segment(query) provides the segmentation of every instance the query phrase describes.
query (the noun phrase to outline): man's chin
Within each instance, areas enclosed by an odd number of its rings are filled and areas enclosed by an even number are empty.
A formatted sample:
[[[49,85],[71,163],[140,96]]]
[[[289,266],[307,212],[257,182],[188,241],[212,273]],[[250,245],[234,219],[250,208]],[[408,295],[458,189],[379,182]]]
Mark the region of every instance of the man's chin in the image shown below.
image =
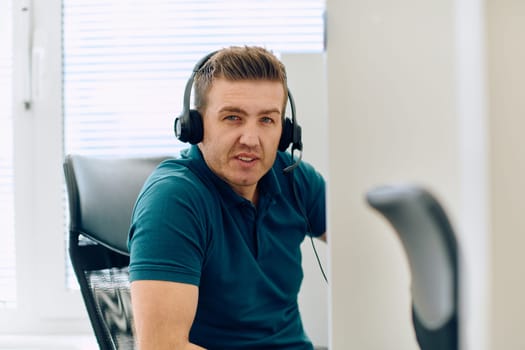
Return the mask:
[[[240,186],[249,187],[257,185],[258,181],[260,178],[256,180],[249,178],[240,178],[233,182],[236,186]]]

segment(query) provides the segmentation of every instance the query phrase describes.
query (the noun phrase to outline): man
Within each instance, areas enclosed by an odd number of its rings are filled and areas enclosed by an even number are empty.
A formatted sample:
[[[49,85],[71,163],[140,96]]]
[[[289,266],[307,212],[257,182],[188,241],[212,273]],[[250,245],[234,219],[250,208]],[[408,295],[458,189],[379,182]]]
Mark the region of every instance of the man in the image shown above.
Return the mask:
[[[325,184],[321,176],[309,165],[302,162],[292,172],[282,170],[294,162],[291,154],[278,151],[288,96],[285,68],[275,56],[266,50],[258,47],[231,47],[219,51],[208,58],[195,71],[195,102],[202,124],[202,139],[193,140],[195,144],[183,152],[180,159],[163,162],[148,179],[137,201],[133,214],[129,243],[131,260],[130,269],[132,301],[138,345],[141,350],[178,349],[273,349],[312,350],[312,345],[304,332],[296,298],[303,278],[300,245],[307,233],[324,239],[325,225]]]

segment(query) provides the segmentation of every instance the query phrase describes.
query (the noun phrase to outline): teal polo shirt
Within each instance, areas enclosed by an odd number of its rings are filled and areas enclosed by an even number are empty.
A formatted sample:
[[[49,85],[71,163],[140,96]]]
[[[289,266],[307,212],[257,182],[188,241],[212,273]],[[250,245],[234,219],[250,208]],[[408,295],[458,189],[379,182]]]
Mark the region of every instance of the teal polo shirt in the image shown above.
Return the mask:
[[[199,298],[195,318],[190,333],[190,341],[211,350],[266,349],[309,350],[313,348],[303,329],[297,298],[303,277],[300,246],[306,234],[317,236],[325,232],[325,181],[312,166],[303,162],[291,173],[285,173],[281,170],[293,162],[289,153],[278,152],[273,168],[259,180],[259,200],[257,206],[234,192],[228,184],[214,174],[207,166],[197,146],[192,146],[178,159],[163,161],[147,180],[137,200],[132,217],[129,239],[130,259],[130,280],[162,280],[193,284],[199,287]],[[296,181],[297,199],[293,192],[291,181]],[[301,210],[308,216],[308,224]]]

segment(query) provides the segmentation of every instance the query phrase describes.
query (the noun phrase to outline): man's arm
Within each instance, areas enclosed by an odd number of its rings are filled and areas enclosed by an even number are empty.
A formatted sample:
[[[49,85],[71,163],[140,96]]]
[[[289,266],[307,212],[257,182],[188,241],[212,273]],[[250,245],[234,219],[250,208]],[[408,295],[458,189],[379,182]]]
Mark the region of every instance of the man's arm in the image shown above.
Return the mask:
[[[164,281],[139,280],[131,282],[131,295],[137,345],[140,350],[156,350],[171,349],[192,350],[205,349],[189,342],[189,332],[195,316],[198,298],[198,286],[188,284]]]
[[[326,232],[321,235],[317,237],[319,239],[325,242],[327,241],[327,234]]]

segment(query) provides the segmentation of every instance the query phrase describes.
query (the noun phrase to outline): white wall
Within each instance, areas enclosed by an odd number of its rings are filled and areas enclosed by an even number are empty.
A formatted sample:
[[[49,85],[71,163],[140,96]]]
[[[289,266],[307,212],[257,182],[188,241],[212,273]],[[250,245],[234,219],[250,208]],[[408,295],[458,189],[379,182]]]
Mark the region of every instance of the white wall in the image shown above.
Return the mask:
[[[524,142],[525,122],[525,20],[525,2],[521,0],[487,0],[488,52],[490,95],[491,175],[491,198],[493,207],[492,218],[491,257],[493,262],[491,266],[493,278],[491,286],[491,302],[492,308],[491,329],[493,336],[492,349],[518,350],[525,349],[525,253],[525,220],[523,219],[525,207],[523,199],[525,194],[525,146]]]
[[[326,178],[328,174],[328,127],[326,111],[326,67],[324,54],[287,54],[280,57],[287,69],[288,85],[295,101],[297,122],[301,125],[302,130],[304,153],[303,159],[314,165],[319,172]],[[328,287],[323,278],[314,253],[310,240],[306,239],[302,245],[304,278],[299,300],[303,320],[306,331],[316,345],[328,345]],[[325,272],[327,268],[327,245],[319,240],[314,240],[315,245]]]
[[[486,348],[487,256],[487,161],[483,61],[483,23],[481,15],[481,1],[453,0],[375,0],[371,1],[327,0],[328,26],[327,58],[329,129],[329,189],[328,194],[331,315],[331,350],[360,349],[418,349],[414,336],[410,313],[410,276],[404,252],[392,229],[365,204],[364,197],[366,191],[378,185],[402,182],[414,182],[425,186],[435,193],[445,207],[459,236],[463,271],[464,301],[462,338],[464,349],[482,350]]]

